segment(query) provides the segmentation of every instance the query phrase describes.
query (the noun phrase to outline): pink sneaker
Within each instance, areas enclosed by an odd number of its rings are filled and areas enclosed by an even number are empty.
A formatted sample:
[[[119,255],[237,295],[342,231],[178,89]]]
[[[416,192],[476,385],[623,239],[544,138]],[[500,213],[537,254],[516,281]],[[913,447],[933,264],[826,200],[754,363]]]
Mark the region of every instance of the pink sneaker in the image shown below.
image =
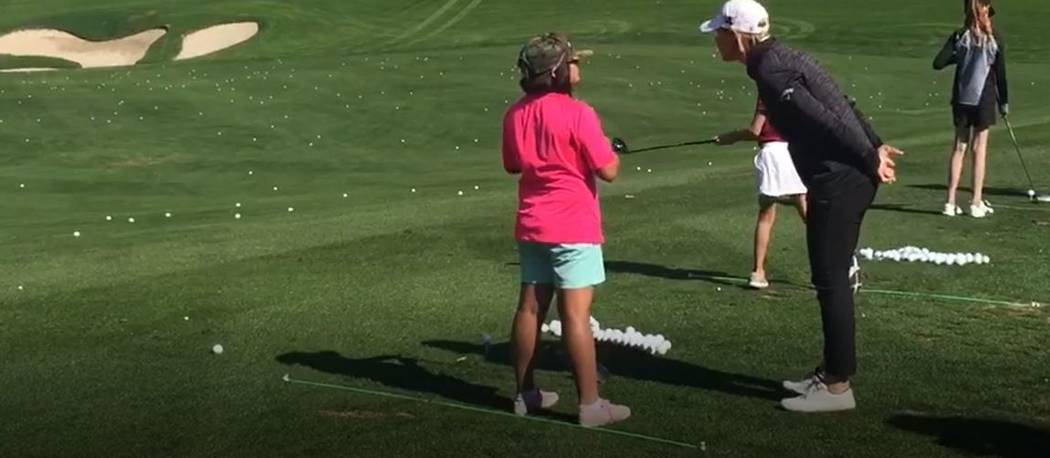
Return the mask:
[[[595,403],[588,406],[580,406],[579,411],[579,424],[585,427],[598,427],[611,424],[625,420],[631,416],[631,409],[625,406],[613,404],[607,400],[601,399]]]

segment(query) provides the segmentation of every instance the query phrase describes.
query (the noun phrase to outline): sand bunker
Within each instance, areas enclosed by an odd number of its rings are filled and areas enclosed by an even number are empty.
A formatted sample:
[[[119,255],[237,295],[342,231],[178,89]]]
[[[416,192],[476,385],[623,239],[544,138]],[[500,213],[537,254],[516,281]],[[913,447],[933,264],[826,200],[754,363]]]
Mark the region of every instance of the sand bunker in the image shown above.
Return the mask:
[[[185,35],[183,39],[182,49],[175,60],[183,60],[202,56],[226,49],[249,40],[259,32],[259,25],[254,22],[241,22],[220,25],[207,28]]]
[[[142,59],[153,44],[167,33],[165,29],[153,29],[123,38],[106,41],[89,41],[66,32],[49,29],[32,29],[12,32],[0,37],[0,54],[19,56],[39,56],[57,58],[78,63],[83,68],[126,66],[133,65]]]

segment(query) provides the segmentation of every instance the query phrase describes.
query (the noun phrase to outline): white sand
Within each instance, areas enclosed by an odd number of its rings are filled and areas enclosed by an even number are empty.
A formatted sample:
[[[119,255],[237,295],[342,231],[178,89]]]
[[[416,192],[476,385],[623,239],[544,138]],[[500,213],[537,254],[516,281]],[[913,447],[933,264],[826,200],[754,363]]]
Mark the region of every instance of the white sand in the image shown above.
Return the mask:
[[[123,38],[106,41],[89,41],[62,31],[50,29],[32,29],[12,32],[0,37],[0,54],[19,56],[38,56],[58,58],[78,63],[84,68],[123,66],[133,65],[142,59],[153,44],[167,33],[165,29],[153,29]]]
[[[183,60],[202,56],[226,49],[249,40],[259,32],[259,25],[254,22],[242,22],[218,25],[193,32],[184,36],[181,50],[174,60]]]

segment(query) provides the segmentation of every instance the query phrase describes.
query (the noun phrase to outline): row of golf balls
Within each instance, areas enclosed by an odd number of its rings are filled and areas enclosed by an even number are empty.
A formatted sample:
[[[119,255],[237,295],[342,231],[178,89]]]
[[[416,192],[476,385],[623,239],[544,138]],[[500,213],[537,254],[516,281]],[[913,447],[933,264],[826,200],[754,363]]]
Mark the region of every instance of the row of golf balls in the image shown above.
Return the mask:
[[[602,329],[592,317],[592,334],[597,342],[607,342],[628,347],[641,349],[651,354],[665,355],[672,347],[672,343],[660,334],[642,334],[633,327],[629,327],[625,330],[613,329]],[[543,324],[540,330],[558,337],[562,336],[562,322],[553,319],[549,324]]]
[[[867,260],[904,262],[916,262],[931,263],[939,265],[953,265],[964,266],[970,264],[982,265],[991,263],[991,258],[981,253],[949,253],[937,252],[924,248],[910,246],[896,249],[883,251],[877,251],[871,248],[861,249],[858,253],[861,257]]]

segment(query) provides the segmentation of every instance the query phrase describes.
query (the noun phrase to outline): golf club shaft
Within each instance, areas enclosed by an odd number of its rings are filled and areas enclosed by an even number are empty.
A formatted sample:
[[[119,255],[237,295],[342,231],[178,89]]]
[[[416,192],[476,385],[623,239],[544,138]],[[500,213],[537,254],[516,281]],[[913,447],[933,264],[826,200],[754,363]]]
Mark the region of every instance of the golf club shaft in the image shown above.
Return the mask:
[[[1028,169],[1012,126],[1008,118],[1004,116],[1004,120],[1007,126],[1010,137],[1027,179],[1030,185],[1029,189],[1033,189],[1036,187]]]
[[[667,149],[677,148],[681,147],[690,146],[710,144],[717,142],[715,139],[709,139],[709,140],[686,142],[676,144],[668,145],[664,145],[645,148],[640,149],[636,150],[632,150],[631,153],[636,153]]]

